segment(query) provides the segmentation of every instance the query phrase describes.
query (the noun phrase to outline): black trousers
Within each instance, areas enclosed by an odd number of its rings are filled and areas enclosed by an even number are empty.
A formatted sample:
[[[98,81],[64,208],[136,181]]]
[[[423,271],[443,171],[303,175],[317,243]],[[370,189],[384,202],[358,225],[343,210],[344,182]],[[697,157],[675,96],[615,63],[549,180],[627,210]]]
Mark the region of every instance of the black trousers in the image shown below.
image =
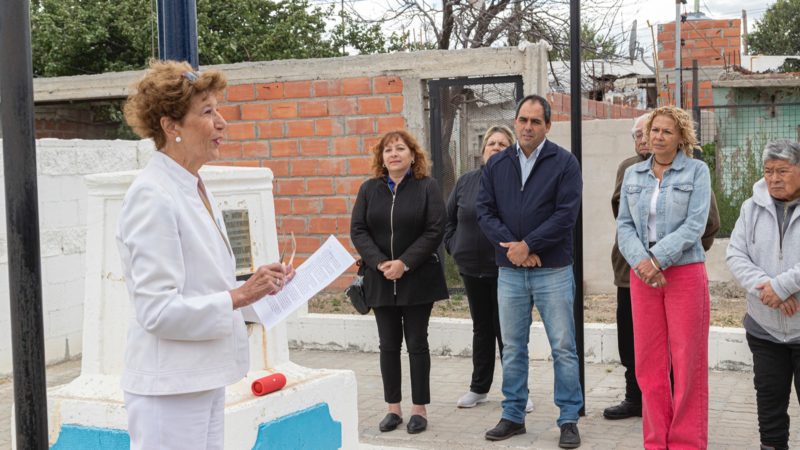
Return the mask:
[[[746,337],[753,356],[754,382],[757,398],[757,409],[761,444],[784,449],[788,448],[790,418],[787,412],[791,393],[791,386],[793,380],[800,402],[800,344],[781,344],[757,338],[747,333]]]
[[[470,391],[479,394],[488,393],[492,384],[496,358],[495,347],[495,341],[502,357],[503,344],[500,329],[497,294],[497,277],[473,277],[461,273],[467,295],[473,326],[472,357],[473,369],[470,387]]]
[[[633,325],[630,288],[617,287],[617,308],[616,312],[617,326],[618,348],[621,363],[625,368],[626,391],[625,396],[625,400],[638,405],[642,405],[642,394],[636,379],[635,362]]]
[[[373,308],[378,328],[380,355],[380,365],[384,391],[384,398],[387,403],[398,403],[402,400],[401,385],[401,348],[404,334],[409,358],[411,380],[412,402],[417,405],[425,405],[430,403],[430,356],[428,342],[428,325],[431,314],[433,303],[419,305],[405,306],[386,306]]]

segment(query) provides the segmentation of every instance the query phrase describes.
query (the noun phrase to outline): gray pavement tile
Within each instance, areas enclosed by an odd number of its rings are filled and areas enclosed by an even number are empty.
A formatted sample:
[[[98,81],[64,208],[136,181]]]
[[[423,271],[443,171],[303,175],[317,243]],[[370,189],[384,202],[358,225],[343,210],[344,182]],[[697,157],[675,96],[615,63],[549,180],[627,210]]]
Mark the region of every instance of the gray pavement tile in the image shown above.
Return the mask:
[[[359,429],[361,443],[377,446],[445,450],[497,449],[557,449],[558,429],[554,423],[558,413],[552,398],[552,363],[547,361],[532,361],[529,384],[536,409],[526,420],[527,433],[504,441],[491,443],[483,439],[484,432],[496,424],[501,414],[500,364],[496,365],[495,381],[489,394],[489,402],[470,409],[457,409],[454,401],[468,389],[472,360],[461,357],[432,357],[431,381],[432,403],[428,408],[430,428],[424,433],[410,436],[403,427],[391,433],[379,433],[376,425],[386,413],[379,370],[378,355],[374,353],[303,351],[292,350],[291,359],[298,364],[310,367],[354,370],[358,381]],[[737,450],[759,447],[752,372],[709,371],[709,448],[716,450]],[[641,418],[610,422],[602,418],[602,409],[619,401],[624,395],[624,370],[616,365],[588,364],[586,368],[587,414],[579,423],[583,444],[580,449],[621,450],[641,448]],[[0,381],[0,449],[10,448],[10,421],[13,387],[10,381]],[[47,373],[48,386],[67,383],[80,373],[80,359],[48,367]],[[403,405],[407,414],[410,409],[410,385],[407,362],[404,357],[403,391],[406,396]],[[800,420],[800,408],[793,399],[789,414],[795,421]],[[789,446],[800,447],[800,433],[793,433]]]

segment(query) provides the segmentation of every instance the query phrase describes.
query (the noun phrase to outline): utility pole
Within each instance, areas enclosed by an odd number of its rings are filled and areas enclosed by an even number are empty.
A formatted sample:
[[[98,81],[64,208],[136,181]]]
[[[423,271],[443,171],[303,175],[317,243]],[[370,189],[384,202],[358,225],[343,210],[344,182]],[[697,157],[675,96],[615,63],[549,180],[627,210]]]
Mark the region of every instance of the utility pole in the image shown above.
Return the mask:
[[[676,0],[676,11],[675,34],[675,65],[676,73],[675,96],[675,105],[682,108],[682,61],[681,59],[682,49],[681,26],[682,22],[681,5],[686,3],[686,0]]]
[[[3,130],[3,156],[6,211],[9,294],[14,390],[14,406],[17,450],[48,450],[47,399],[45,369],[38,203],[37,174],[34,115],[30,22],[30,5],[28,0],[0,1],[0,59],[3,63],[0,73],[0,90],[2,97],[0,108]]]
[[[345,49],[345,19],[344,4],[344,0],[341,0],[341,7],[340,11],[342,40],[342,49],[341,47],[342,56],[346,56]]]
[[[749,37],[748,36],[748,31],[747,14],[746,10],[742,9],[742,14],[743,34],[742,32],[743,51],[744,55],[749,55],[748,42]]]

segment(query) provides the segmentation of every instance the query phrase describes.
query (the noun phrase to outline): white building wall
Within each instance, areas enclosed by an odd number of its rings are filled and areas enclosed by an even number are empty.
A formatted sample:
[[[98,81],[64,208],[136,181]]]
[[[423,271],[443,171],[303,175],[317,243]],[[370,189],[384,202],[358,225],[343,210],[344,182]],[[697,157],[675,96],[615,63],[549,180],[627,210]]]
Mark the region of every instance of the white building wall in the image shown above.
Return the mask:
[[[95,141],[42,139],[37,142],[37,156],[39,216],[41,255],[43,316],[45,341],[45,357],[48,364],[81,354],[85,271],[86,217],[87,193],[83,178],[87,174],[136,169],[141,168],[154,146],[147,141]],[[12,360],[5,211],[5,200],[3,167],[0,163],[0,377],[9,375],[12,370]]]

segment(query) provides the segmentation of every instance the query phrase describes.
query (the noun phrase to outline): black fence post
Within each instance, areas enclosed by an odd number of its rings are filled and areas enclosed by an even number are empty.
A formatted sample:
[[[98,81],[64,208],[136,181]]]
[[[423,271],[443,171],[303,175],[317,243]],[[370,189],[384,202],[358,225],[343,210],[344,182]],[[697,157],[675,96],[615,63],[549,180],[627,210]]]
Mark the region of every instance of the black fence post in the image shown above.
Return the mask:
[[[692,108],[696,131],[696,137],[699,144],[701,137],[701,117],[699,101],[699,86],[698,63],[698,59],[692,59]]]
[[[16,443],[18,449],[48,449],[47,403],[42,302],[36,159],[29,0],[0,2],[0,60],[4,69],[0,74],[1,112],[3,131],[3,154],[7,233],[7,244],[14,389],[14,409],[16,425]]]
[[[571,150],[582,168],[582,120],[581,101],[582,97],[581,72],[581,49],[580,4],[579,0],[570,0],[570,54],[571,130]],[[576,285],[574,307],[575,331],[576,344],[579,361],[581,390],[584,401],[584,406],[580,411],[581,416],[585,416],[585,372],[584,341],[584,327],[583,250],[582,221],[582,206],[576,222],[574,239],[575,243],[574,254],[574,276]]]

